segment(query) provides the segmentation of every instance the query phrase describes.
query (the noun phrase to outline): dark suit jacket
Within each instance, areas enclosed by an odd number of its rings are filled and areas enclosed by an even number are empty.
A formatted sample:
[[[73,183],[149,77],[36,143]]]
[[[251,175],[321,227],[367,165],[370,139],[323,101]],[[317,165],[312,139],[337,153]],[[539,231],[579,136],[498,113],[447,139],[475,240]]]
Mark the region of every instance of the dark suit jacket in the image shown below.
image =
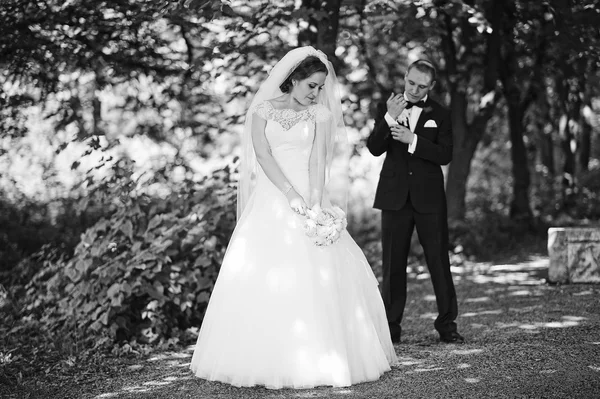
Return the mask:
[[[446,205],[443,174],[440,166],[448,164],[452,160],[453,142],[451,120],[449,111],[428,97],[416,125],[414,132],[418,137],[417,145],[413,154],[408,153],[408,145],[393,139],[388,125],[384,118],[386,111],[386,104],[380,104],[374,128],[367,141],[367,146],[372,155],[379,156],[386,152],[386,157],[381,171],[374,202],[374,208],[385,210],[399,210],[405,205],[409,192],[412,205],[416,211],[422,213],[429,213],[440,212]],[[424,127],[429,120],[436,122],[437,127]]]

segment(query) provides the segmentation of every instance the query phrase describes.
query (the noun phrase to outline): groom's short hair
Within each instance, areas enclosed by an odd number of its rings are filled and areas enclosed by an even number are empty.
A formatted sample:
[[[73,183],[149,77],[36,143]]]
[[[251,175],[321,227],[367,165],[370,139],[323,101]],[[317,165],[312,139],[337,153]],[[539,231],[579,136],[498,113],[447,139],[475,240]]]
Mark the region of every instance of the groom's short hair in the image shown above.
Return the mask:
[[[436,79],[436,69],[432,62],[426,59],[418,59],[412,63],[408,66],[407,73],[407,74],[414,68],[415,68],[421,72],[430,74],[433,83]]]

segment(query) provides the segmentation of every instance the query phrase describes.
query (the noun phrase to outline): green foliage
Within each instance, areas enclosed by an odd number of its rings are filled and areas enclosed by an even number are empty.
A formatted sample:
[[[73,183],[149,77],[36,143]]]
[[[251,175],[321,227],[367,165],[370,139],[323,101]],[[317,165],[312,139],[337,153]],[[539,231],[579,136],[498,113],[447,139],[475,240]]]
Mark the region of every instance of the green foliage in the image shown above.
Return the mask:
[[[98,210],[93,208],[82,210],[77,209],[77,198],[60,198],[48,203],[33,200],[22,195],[15,199],[9,200],[0,193],[0,283],[8,286],[21,285],[31,277],[37,270],[36,265],[41,265],[44,257],[53,258],[57,254],[69,255],[80,240],[80,234],[98,219]],[[27,262],[32,261],[32,266],[18,265],[23,260]]]
[[[199,326],[235,221],[232,164],[196,182],[194,166],[233,153],[247,101],[269,69],[289,49],[319,35],[301,31],[313,21],[326,17],[315,2],[250,0],[237,2],[192,0],[136,2],[132,0],[50,2],[8,0],[0,5],[0,154],[9,166],[14,153],[28,153],[39,137],[56,157],[43,169],[45,190],[54,194],[35,201],[5,185],[0,189],[0,258],[6,290],[0,292],[3,313],[0,334],[19,347],[19,336],[54,337],[41,342],[62,351],[59,336],[74,347],[129,341],[128,351],[135,343],[155,343],[184,336],[187,328]],[[450,89],[455,86],[460,117],[472,122],[489,99],[486,78],[492,54],[486,44],[490,34],[489,11],[493,1],[402,2],[378,1],[342,2],[335,64],[343,89],[346,122],[358,152],[371,126],[374,105],[391,91],[400,89],[407,63],[424,51],[433,56],[441,71],[434,96],[450,106]],[[559,222],[556,206],[562,199],[558,167],[552,176],[534,178],[532,201],[539,225],[524,227],[509,221],[511,163],[503,104],[499,102],[489,125],[473,131],[484,140],[477,150],[467,186],[467,218],[452,228],[451,239],[455,252],[487,259],[525,245],[527,236],[537,249],[544,238],[544,224]],[[559,59],[577,60],[595,55],[597,15],[586,6],[575,5],[557,40],[551,40],[548,51],[558,54],[544,70],[545,78],[562,80]],[[371,198],[365,199],[351,212],[349,229],[378,274],[380,269],[379,217],[370,211]],[[518,76],[529,76],[531,64],[528,51],[542,17],[551,26],[566,10],[551,15],[536,11],[546,6],[517,1],[519,13],[502,17],[519,18],[515,34],[524,53]],[[580,176],[571,218],[599,219],[598,169]],[[104,150],[102,159],[75,177],[72,186],[60,186],[53,178],[58,157],[83,144],[90,145],[69,162],[77,173],[93,151]],[[553,136],[559,136],[558,124],[565,107],[552,91],[545,91],[554,114],[540,113]],[[149,143],[166,150],[150,159],[151,167],[137,169],[126,141],[150,152]],[[39,136],[27,137],[35,116],[53,123]],[[423,265],[423,258],[415,236],[409,262]],[[378,170],[372,178],[364,176],[357,192],[375,188]],[[564,36],[571,23],[590,19],[575,34]],[[589,68],[568,76],[598,77],[591,61]],[[567,44],[584,33],[582,43],[573,49]],[[539,160],[529,157],[530,170],[538,170]],[[38,356],[33,342],[25,355]],[[1,346],[0,360],[11,361]]]
[[[585,204],[585,210],[584,217],[595,220],[600,220],[600,168],[589,171],[582,175],[580,184],[583,198],[581,202]]]
[[[235,221],[235,190],[231,187],[233,166],[229,165],[196,183],[187,180],[170,190],[164,198],[141,193],[131,179],[131,165],[124,159],[113,165],[111,177],[94,185],[87,201],[102,201],[109,208],[106,216],[100,220],[83,234],[72,258],[45,265],[25,287],[23,312],[44,325],[49,331],[92,340],[100,336],[110,341],[132,341],[151,343],[159,339],[178,338],[188,327],[199,326]]]

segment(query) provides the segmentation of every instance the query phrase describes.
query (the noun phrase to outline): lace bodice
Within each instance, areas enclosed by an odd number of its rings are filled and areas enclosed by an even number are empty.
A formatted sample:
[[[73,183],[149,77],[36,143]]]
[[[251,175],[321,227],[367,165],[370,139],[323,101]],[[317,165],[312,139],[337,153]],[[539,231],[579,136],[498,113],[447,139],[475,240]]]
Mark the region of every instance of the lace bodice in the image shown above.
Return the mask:
[[[272,120],[279,123],[283,128],[284,130],[288,130],[301,121],[320,122],[326,121],[331,117],[331,113],[325,106],[318,104],[313,105],[302,111],[297,111],[290,109],[275,109],[270,101],[264,101],[256,106],[254,112],[266,120]]]
[[[264,133],[270,152],[277,164],[288,180],[300,194],[308,198],[309,192],[309,163],[317,128],[320,122],[331,121],[331,113],[325,106],[318,104],[313,105],[302,111],[296,111],[289,109],[276,109],[268,100],[256,105],[252,113],[266,120]],[[268,181],[261,168],[257,181]]]

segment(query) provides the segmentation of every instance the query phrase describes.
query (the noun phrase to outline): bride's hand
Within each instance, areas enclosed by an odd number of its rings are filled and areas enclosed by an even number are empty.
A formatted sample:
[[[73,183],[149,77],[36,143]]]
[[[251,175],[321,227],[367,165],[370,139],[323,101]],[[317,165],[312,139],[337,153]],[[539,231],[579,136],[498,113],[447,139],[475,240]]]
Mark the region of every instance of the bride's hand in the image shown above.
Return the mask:
[[[304,215],[306,210],[307,206],[303,198],[292,188],[287,194],[286,196],[288,200],[291,209],[295,212],[301,215]]]

